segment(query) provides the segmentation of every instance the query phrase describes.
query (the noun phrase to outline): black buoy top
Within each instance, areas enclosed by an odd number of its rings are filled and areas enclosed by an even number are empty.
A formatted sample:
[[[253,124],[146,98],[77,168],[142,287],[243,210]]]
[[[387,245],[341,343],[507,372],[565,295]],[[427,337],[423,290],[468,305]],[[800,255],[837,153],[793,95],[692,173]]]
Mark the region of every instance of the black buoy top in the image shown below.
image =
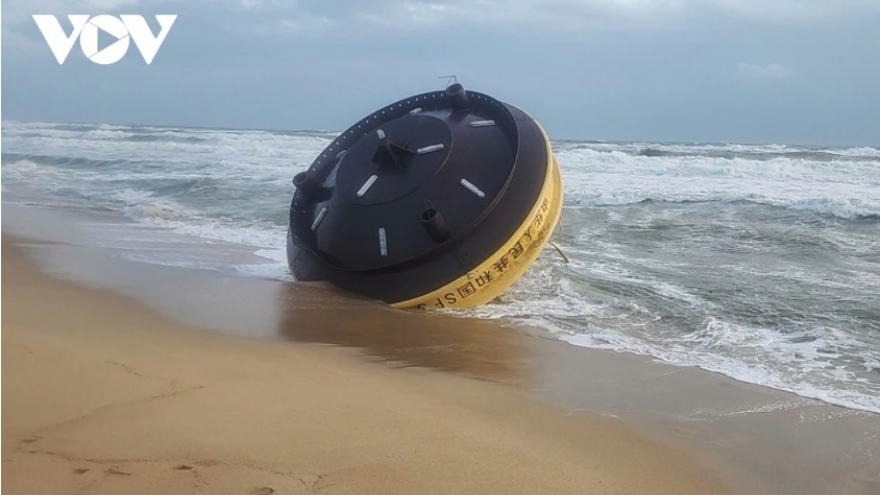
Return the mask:
[[[436,256],[446,247],[467,236],[491,211],[507,187],[514,173],[519,144],[516,117],[505,104],[480,93],[466,92],[457,82],[445,90],[418,95],[392,104],[365,118],[340,135],[308,169],[294,178],[297,189],[291,209],[291,230],[299,246],[338,270],[360,272],[403,266]]]

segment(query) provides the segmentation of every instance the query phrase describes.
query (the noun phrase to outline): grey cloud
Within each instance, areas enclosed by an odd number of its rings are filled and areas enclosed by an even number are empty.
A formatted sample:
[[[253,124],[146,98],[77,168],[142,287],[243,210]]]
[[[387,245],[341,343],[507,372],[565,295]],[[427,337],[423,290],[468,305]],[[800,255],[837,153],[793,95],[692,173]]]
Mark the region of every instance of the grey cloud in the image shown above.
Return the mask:
[[[760,64],[741,63],[738,67],[740,73],[748,77],[770,79],[779,79],[791,77],[795,72],[790,68],[778,63]]]
[[[3,119],[83,121],[235,127],[303,128],[341,129],[379,106],[410,94],[443,87],[437,76],[456,73],[467,86],[522,106],[539,118],[554,138],[880,143],[880,94],[880,69],[876,68],[876,47],[880,45],[880,11],[866,3],[853,0],[838,2],[839,15],[780,14],[768,6],[786,3],[751,0],[662,1],[560,0],[547,1],[455,0],[441,2],[386,0],[359,2],[331,0],[293,2],[245,0],[150,1],[117,6],[108,13],[179,14],[179,18],[151,66],[133,55],[112,66],[99,67],[76,55],[59,67],[28,16],[33,13],[70,13],[57,1],[3,3]],[[817,1],[789,1],[814,12],[828,10]],[[12,24],[10,12],[23,20]]]
[[[342,0],[303,0],[295,3],[298,11],[338,20],[370,20],[390,25],[406,26],[407,22],[424,25],[466,21],[490,24],[505,22],[520,24],[531,24],[547,22],[561,22],[572,25],[598,19],[625,22],[663,23],[673,19],[693,19],[693,16],[710,14],[736,17],[744,20],[780,22],[790,21],[820,23],[880,12],[880,3],[873,0],[839,0],[832,2],[825,0],[402,0],[379,0],[367,2],[354,2]],[[270,9],[279,5],[274,2],[266,2],[265,6]]]

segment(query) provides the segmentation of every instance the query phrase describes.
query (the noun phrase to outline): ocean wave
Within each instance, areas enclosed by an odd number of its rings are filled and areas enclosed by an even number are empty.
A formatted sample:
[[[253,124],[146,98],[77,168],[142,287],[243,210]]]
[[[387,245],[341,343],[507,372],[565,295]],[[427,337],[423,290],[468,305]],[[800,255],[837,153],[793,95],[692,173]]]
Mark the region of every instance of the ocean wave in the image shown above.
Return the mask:
[[[578,333],[569,331],[559,335],[561,339],[573,345],[650,356],[664,363],[678,366],[695,367],[722,374],[739,381],[781,390],[846,408],[875,413],[880,413],[880,398],[873,387],[843,367],[828,368],[827,361],[833,352],[823,350],[823,344],[836,345],[827,339],[817,339],[799,344],[789,341],[780,342],[774,337],[759,331],[751,333],[754,343],[736,344],[736,351],[753,346],[770,346],[775,354],[766,357],[766,361],[743,362],[732,355],[702,352],[695,352],[693,348],[668,342],[657,345],[652,345],[617,332]],[[709,320],[705,328],[716,328],[715,332],[734,334],[741,330],[727,323]],[[810,369],[822,372],[823,380],[818,382],[801,378],[810,373]],[[845,388],[839,388],[840,383],[856,384]]]
[[[880,148],[870,147],[817,147],[778,145],[711,144],[693,143],[680,144],[640,142],[557,141],[553,141],[554,149],[561,152],[570,151],[619,152],[630,155],[640,155],[648,157],[676,157],[701,156],[723,158],[739,158],[765,160],[782,157],[820,161],[860,159],[875,161],[880,159]]]
[[[880,220],[880,200],[867,200],[860,198],[815,198],[799,200],[790,200],[768,197],[762,198],[750,193],[738,194],[715,194],[708,193],[689,195],[673,195],[663,194],[653,197],[633,192],[618,192],[613,194],[591,194],[573,193],[565,199],[565,206],[619,206],[651,202],[664,203],[744,203],[786,208],[836,217],[848,220]]]
[[[701,156],[679,157],[647,157],[628,154],[620,151],[606,152],[578,150],[561,152],[556,155],[565,176],[566,205],[611,206],[633,204],[649,201],[679,203],[712,202],[761,204],[850,219],[872,218],[880,214],[880,164],[866,161],[826,162],[801,159],[781,158],[765,161]]]
[[[158,142],[198,143],[209,142],[209,138],[194,136],[178,136],[176,135],[172,136],[148,134],[133,134],[125,138],[126,140],[134,142],[145,142],[149,143]]]
[[[875,227],[880,221],[880,149],[767,145],[579,142],[560,141],[553,144],[564,176],[566,207],[559,240],[572,261],[563,265],[548,251],[518,284],[492,304],[460,314],[531,325],[572,343],[647,355],[678,365],[700,366],[740,379],[855,408],[876,410],[880,344],[865,336],[878,315],[864,299],[877,292],[880,270]],[[336,134],[323,131],[256,131],[72,124],[3,124],[3,191],[27,202],[117,213],[140,227],[126,244],[138,261],[204,268],[252,276],[284,278],[287,211],[293,190],[290,178],[307,167]],[[173,236],[172,245],[186,244],[192,249],[178,259],[166,249],[161,256],[139,247],[163,236]],[[817,301],[780,317],[787,308],[775,306],[777,291],[790,290],[782,304],[793,305],[815,296]],[[202,243],[234,251],[228,258],[198,259]],[[776,321],[797,321],[809,327],[775,328]],[[771,288],[772,295],[756,300],[761,283]],[[721,278],[711,292],[703,289],[715,275]],[[702,255],[709,260],[703,268],[696,263]],[[825,300],[842,314],[823,308]]]
[[[648,356],[668,364],[706,369],[745,382],[790,392],[848,408],[880,413],[880,382],[868,376],[880,370],[880,350],[867,332],[860,337],[827,325],[808,322],[780,322],[792,328],[786,330],[719,316],[725,307],[704,299],[687,288],[678,286],[656,275],[632,269],[632,258],[622,257],[618,263],[590,253],[580,253],[572,246],[569,264],[554,263],[551,256],[542,257],[526,275],[496,301],[470,310],[444,313],[456,317],[489,319],[541,329],[573,345]],[[615,287],[609,293],[604,287]]]
[[[727,158],[698,154],[669,158],[639,156],[619,150],[606,151],[586,150],[559,150],[556,155],[564,172],[585,173],[620,174],[637,177],[676,176],[680,177],[693,176],[709,177],[805,179],[816,181],[826,181],[880,184],[880,164],[874,161],[861,160],[834,162],[778,157],[764,161],[755,160],[743,157]]]
[[[68,156],[57,156],[49,155],[8,153],[3,152],[2,157],[4,165],[8,164],[11,167],[19,167],[25,164],[32,167],[39,166],[85,169],[101,169],[120,166],[127,167],[136,167],[139,161],[126,159],[99,159]]]
[[[193,134],[161,138],[148,134],[117,139],[85,139],[82,132],[48,133],[35,138],[22,135],[10,135],[5,128],[3,134],[4,158],[11,153],[53,165],[55,160],[76,160],[81,162],[83,175],[91,173],[87,161],[102,165],[110,161],[121,161],[132,165],[118,168],[119,176],[143,172],[149,166],[156,176],[186,172],[223,176],[237,176],[264,179],[272,178],[289,180],[294,174],[310,164],[330,140],[312,136],[279,136],[266,133],[249,134],[222,132],[212,136]]]
[[[604,152],[622,151],[635,156],[654,158],[667,158],[708,157],[727,159],[744,159],[758,161],[769,161],[781,158],[785,159],[821,162],[875,162],[880,164],[880,154],[861,153],[857,154],[850,153],[846,150],[791,150],[770,152],[753,150],[746,152],[722,149],[710,152],[692,149],[684,150],[671,150],[654,147],[647,147],[642,149],[624,150],[605,150]]]

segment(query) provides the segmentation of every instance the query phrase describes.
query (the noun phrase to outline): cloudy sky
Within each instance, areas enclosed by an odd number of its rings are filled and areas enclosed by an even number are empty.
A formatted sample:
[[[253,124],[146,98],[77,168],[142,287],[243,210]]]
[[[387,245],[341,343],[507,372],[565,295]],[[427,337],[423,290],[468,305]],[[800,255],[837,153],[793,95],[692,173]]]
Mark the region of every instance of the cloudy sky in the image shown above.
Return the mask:
[[[456,74],[463,84],[524,108],[540,119],[554,138],[880,145],[880,0],[295,0],[2,0],[2,118],[6,120],[116,123],[220,127],[342,130],[372,110],[406,96],[444,87],[438,76]],[[77,43],[64,65],[58,65],[31,16],[35,14],[175,14],[179,16],[151,65],[146,64],[133,44],[119,64],[101,66],[86,59]],[[158,33],[158,24],[150,17],[150,26]]]

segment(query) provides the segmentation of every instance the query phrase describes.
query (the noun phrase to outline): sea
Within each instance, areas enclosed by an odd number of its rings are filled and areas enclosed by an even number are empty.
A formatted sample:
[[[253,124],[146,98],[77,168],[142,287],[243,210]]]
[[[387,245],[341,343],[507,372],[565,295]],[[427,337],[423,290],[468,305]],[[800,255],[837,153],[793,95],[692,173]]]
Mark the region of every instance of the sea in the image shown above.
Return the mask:
[[[528,274],[498,300],[477,309],[446,311],[450,317],[491,319],[512,327],[526,327],[574,345],[637,354],[678,366],[697,367],[742,381],[782,390],[846,408],[880,413],[880,147],[863,147],[582,141],[558,140],[552,143],[563,174],[565,194],[562,219],[553,239],[568,261],[552,248],[545,251]],[[2,202],[93,214],[82,242],[113,248],[114,255],[132,262],[219,272],[227,276],[266,278],[295,283],[287,270],[284,250],[293,175],[307,168],[338,132],[249,130],[6,122],[2,126]]]

